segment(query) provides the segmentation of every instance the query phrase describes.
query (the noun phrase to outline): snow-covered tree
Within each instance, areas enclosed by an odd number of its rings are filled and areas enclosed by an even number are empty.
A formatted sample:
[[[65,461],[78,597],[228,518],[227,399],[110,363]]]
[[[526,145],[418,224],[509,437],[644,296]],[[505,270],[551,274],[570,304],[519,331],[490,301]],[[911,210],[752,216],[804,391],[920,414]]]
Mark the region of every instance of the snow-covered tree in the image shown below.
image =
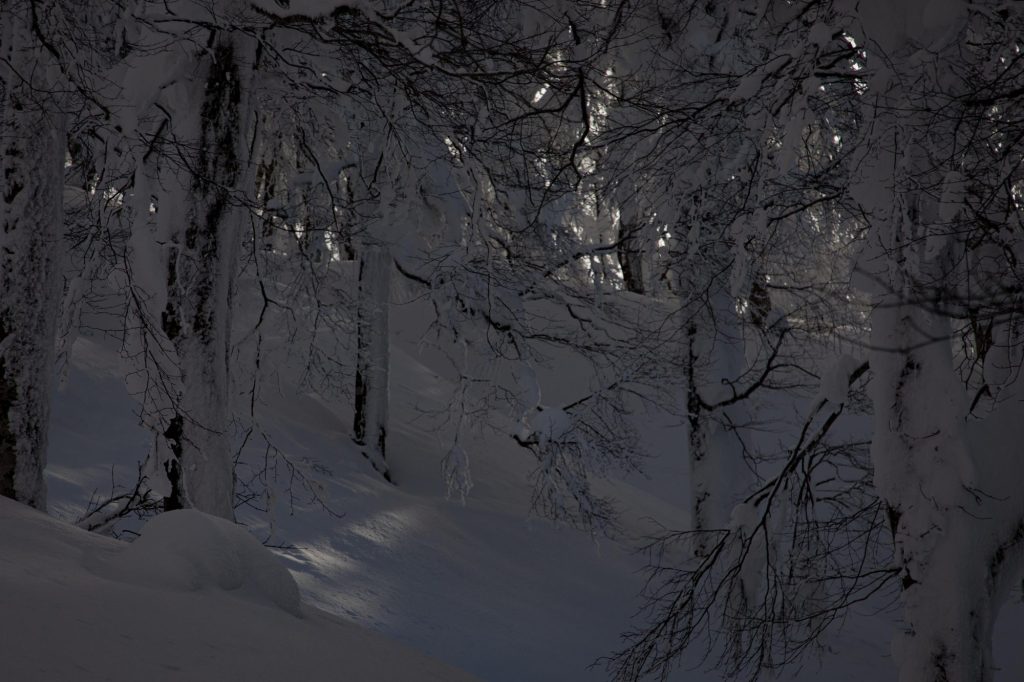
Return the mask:
[[[885,3],[861,3],[859,26],[867,54],[865,115],[875,132],[863,151],[864,164],[852,191],[868,214],[871,230],[861,262],[865,288],[872,292],[871,360],[875,417],[872,453],[875,486],[884,502],[893,540],[902,593],[904,627],[893,646],[902,682],[992,680],[992,629],[1009,584],[1020,575],[1024,516],[1018,449],[1020,436],[1019,237],[1020,148],[1017,123],[1005,115],[1018,104],[1022,73],[1018,64],[1021,12],[946,2],[892,7]]]
[[[832,434],[832,425],[851,409],[845,394],[867,369],[848,357],[835,364],[826,357],[844,343],[833,332],[857,319],[847,292],[858,225],[845,190],[850,155],[857,135],[856,49],[843,34],[848,20],[830,3],[766,3],[756,11],[714,1],[655,8],[634,18],[646,39],[630,41],[619,69],[622,125],[610,127],[610,140],[630,143],[609,154],[606,164],[655,200],[653,215],[665,225],[655,259],[669,276],[668,291],[677,302],[675,370],[683,375],[690,469],[690,528],[659,537],[651,544],[651,579],[643,624],[627,635],[628,648],[612,659],[614,674],[626,681],[668,671],[687,648],[698,647],[719,662],[726,674],[747,675],[789,662],[800,655],[851,603],[887,585],[886,551],[876,545],[881,527],[878,501],[871,488],[865,443],[843,441]],[[837,387],[831,400],[813,397],[820,380]],[[834,553],[835,538],[849,534],[857,539]],[[768,434],[795,431],[792,443]],[[854,325],[847,337],[862,338],[863,330]]]
[[[46,494],[42,471],[45,467],[56,326],[60,310],[60,236],[63,225],[63,195],[67,124],[61,94],[66,88],[58,57],[46,43],[47,15],[54,8],[27,1],[5,3],[0,10],[0,48],[4,57],[0,61],[0,118],[0,144],[3,150],[0,159],[0,222],[0,287],[4,291],[0,305],[0,493],[45,510]]]
[[[232,405],[230,361],[235,284],[243,221],[253,179],[248,158],[252,126],[251,91],[258,60],[256,45],[240,29],[250,21],[245,3],[220,4],[215,8],[197,2],[157,8],[132,28],[138,44],[124,73],[131,101],[117,103],[127,108],[126,143],[135,153],[136,170],[128,216],[131,234],[125,271],[132,274],[128,285],[130,323],[128,353],[139,360],[144,388],[139,388],[145,421],[159,434],[150,465],[153,477],[166,475],[170,484],[164,504],[167,508],[192,507],[226,518],[233,518],[234,450],[231,433]],[[177,40],[168,48],[162,43],[169,35]]]

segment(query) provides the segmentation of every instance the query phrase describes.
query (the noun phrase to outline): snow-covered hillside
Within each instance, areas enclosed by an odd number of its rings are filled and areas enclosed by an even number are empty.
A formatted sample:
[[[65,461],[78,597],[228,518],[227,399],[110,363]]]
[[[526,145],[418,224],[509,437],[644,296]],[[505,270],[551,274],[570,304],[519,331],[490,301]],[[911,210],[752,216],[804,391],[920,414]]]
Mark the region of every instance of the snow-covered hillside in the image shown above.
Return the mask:
[[[633,550],[654,521],[681,524],[685,469],[665,454],[648,463],[650,477],[636,476],[612,489],[625,515],[619,539],[597,538],[529,516],[528,462],[506,438],[482,438],[471,447],[474,485],[464,505],[446,498],[439,467],[445,449],[421,415],[442,380],[410,350],[398,356],[393,464],[398,486],[386,484],[348,444],[343,416],[309,395],[282,393],[267,406],[268,425],[282,448],[311,468],[317,462],[327,501],[339,518],[303,501],[278,500],[272,515],[239,511],[255,536],[276,546],[277,560],[293,574],[303,594],[302,619],[281,608],[279,590],[231,589],[232,570],[248,579],[257,567],[232,566],[231,548],[179,523],[143,550],[79,530],[0,498],[0,642],[17,679],[199,679],[257,679],[448,680],[471,679],[456,667],[489,682],[551,681],[588,682],[607,678],[597,660],[615,649],[637,606],[643,560]],[[148,446],[147,436],[135,423],[133,402],[125,390],[115,348],[85,336],[76,343],[73,369],[55,407],[48,483],[52,513],[70,520],[80,514],[90,495],[108,493],[111,477],[129,481]],[[855,681],[893,676],[888,642],[896,616],[867,603],[823,643],[822,656],[781,679]],[[1015,604],[1005,612],[996,635],[996,655],[1006,680],[1024,672],[1024,655],[1012,644],[1024,611]],[[653,421],[645,431],[661,453],[671,453],[679,429]],[[719,680],[711,666],[691,657],[692,670],[679,670],[673,680]],[[446,663],[451,669],[406,649],[407,645]]]
[[[643,559],[633,551],[655,522],[678,527],[685,521],[685,467],[671,455],[680,429],[654,421],[644,431],[663,454],[648,463],[649,476],[634,476],[610,489],[623,511],[623,527],[616,539],[596,537],[529,516],[529,460],[507,437],[482,437],[470,447],[474,485],[464,505],[446,498],[440,468],[446,449],[422,414],[443,381],[410,350],[397,355],[392,463],[398,486],[385,483],[349,445],[343,415],[313,397],[285,390],[266,405],[266,426],[284,450],[311,469],[318,463],[326,498],[339,519],[298,498],[292,514],[288,500],[278,500],[272,515],[238,510],[255,535],[275,546],[282,563],[292,571],[308,604],[384,634],[490,682],[534,680],[592,681],[606,679],[602,666],[589,667],[616,648],[638,605]],[[48,486],[52,512],[69,519],[78,516],[91,494],[109,492],[112,462],[115,477],[129,481],[148,446],[147,436],[135,423],[133,402],[125,390],[115,349],[85,336],[76,343],[72,372],[55,410]],[[870,671],[887,672],[887,628],[854,623],[829,644],[843,656],[825,655],[823,671],[813,665],[801,679],[859,680]],[[678,680],[718,679],[717,674],[680,671]],[[254,649],[243,634],[234,634],[242,657]],[[80,542],[111,549],[113,541],[82,537]],[[59,539],[79,534],[47,521]],[[365,680],[402,679],[383,670]],[[66,612],[73,600],[55,600],[53,609]],[[146,628],[158,633],[163,619],[152,617]],[[204,601],[207,591],[188,595],[195,603]],[[291,623],[284,614],[274,613],[275,623]],[[103,640],[103,630],[92,630],[92,636]],[[230,630],[227,616],[217,627]],[[117,586],[129,592],[143,588]]]
[[[460,679],[589,682],[898,678],[902,682],[994,682],[1023,678],[1024,564],[1024,168],[1024,4],[950,0],[808,0],[637,2],[566,0],[0,0],[0,498],[0,540],[0,676],[30,679]]]
[[[5,498],[0,498],[0,648],[3,653],[4,679],[29,681],[172,680],[423,680],[468,682],[476,678],[362,628],[341,620],[309,604],[298,604],[294,583],[273,556],[243,530],[198,512],[182,511],[165,515],[132,546],[85,532]]]

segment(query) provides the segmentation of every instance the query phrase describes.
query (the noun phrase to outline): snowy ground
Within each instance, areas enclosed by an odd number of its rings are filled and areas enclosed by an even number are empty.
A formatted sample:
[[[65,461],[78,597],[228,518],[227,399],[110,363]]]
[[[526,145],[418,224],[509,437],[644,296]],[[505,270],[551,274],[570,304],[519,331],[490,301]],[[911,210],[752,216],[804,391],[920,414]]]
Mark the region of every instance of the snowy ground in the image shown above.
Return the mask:
[[[216,519],[169,518],[147,546],[129,545],[82,531],[0,497],[0,648],[3,653],[4,680],[153,680],[401,680],[472,681],[473,677],[306,604],[290,601],[288,584],[266,564],[276,558],[254,541],[209,527]]]
[[[395,354],[392,462],[398,487],[383,482],[349,446],[347,414],[282,382],[273,394],[263,393],[264,427],[295,460],[328,468],[320,477],[337,518],[298,502],[293,515],[287,500],[278,499],[271,517],[241,511],[240,518],[260,540],[283,546],[276,553],[298,582],[305,602],[301,621],[263,597],[246,601],[216,585],[190,591],[160,571],[151,581],[125,578],[143,571],[103,569],[94,557],[125,551],[114,541],[81,533],[5,502],[0,508],[0,643],[7,666],[14,651],[16,679],[161,679],[180,668],[188,679],[470,679],[405,649],[404,645],[491,682],[555,681],[580,682],[606,679],[602,667],[587,667],[616,648],[636,606],[642,561],[629,549],[653,520],[677,526],[684,521],[685,474],[680,457],[666,455],[649,463],[650,478],[635,476],[612,490],[625,513],[621,540],[599,539],[528,516],[530,460],[507,438],[483,437],[469,446],[474,486],[465,505],[446,499],[439,465],[447,446],[421,410],[439,407],[445,381],[408,346]],[[76,343],[72,372],[54,410],[49,475],[51,513],[67,519],[78,515],[93,491],[109,491],[111,474],[126,480],[149,446],[149,436],[137,426],[116,353],[92,338]],[[894,676],[888,650],[892,614],[872,614],[868,605],[828,642],[821,661],[811,661],[791,679],[850,681]],[[1024,660],[1012,642],[1023,617],[1015,605],[996,633],[1000,679],[1019,679]],[[662,452],[671,453],[682,434],[662,422],[644,430]],[[673,678],[690,682],[719,679],[699,666]],[[369,627],[400,645],[367,633]]]

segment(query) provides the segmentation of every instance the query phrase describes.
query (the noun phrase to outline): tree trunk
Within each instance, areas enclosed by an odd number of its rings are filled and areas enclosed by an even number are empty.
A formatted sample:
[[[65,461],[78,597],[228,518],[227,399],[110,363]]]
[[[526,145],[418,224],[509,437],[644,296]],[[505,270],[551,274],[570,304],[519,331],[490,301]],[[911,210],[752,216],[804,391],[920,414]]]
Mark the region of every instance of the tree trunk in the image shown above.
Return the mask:
[[[942,339],[949,327],[939,316],[906,306],[880,307],[874,312],[872,367],[874,372],[875,434],[872,445],[876,484],[887,508],[902,585],[905,629],[895,643],[901,682],[983,682],[991,679],[991,632],[998,603],[995,599],[1002,567],[1000,535],[1013,535],[1012,524],[1008,533],[996,528],[1001,525],[980,507],[971,490],[979,484],[965,427],[965,395],[955,372],[949,340],[925,342],[928,337]],[[981,490],[986,496],[995,491]]]
[[[229,430],[231,411],[229,356],[231,345],[231,316],[240,238],[240,210],[232,204],[231,192],[246,180],[248,119],[247,112],[248,94],[240,72],[237,47],[229,34],[217,39],[208,62],[199,123],[197,171],[193,176],[184,232],[175,236],[169,262],[167,306],[162,318],[164,331],[173,342],[178,357],[182,390],[175,414],[164,434],[176,463],[168,463],[169,476],[181,476],[167,505],[191,507],[229,519],[233,518],[234,489],[233,454]]]
[[[630,220],[624,212],[619,222],[617,256],[622,273],[623,283],[627,291],[639,294],[645,294],[644,275],[644,255],[640,235],[643,225],[639,218],[635,216]]]
[[[368,245],[361,250],[359,265],[359,290],[357,330],[357,361],[355,383],[354,421],[353,428],[355,441],[371,464],[387,481],[392,481],[386,460],[389,398],[389,308],[391,273],[391,255],[386,247],[379,245]]]
[[[695,553],[701,557],[708,549],[708,531],[725,527],[745,479],[743,462],[742,431],[749,419],[744,401],[728,402],[735,394],[731,385],[743,374],[745,359],[740,322],[732,296],[725,290],[712,295],[709,309],[699,318],[689,322],[686,334],[687,347],[685,360],[691,499],[691,530],[695,531]]]
[[[953,288],[959,252],[964,246],[939,216],[938,202],[919,188],[937,180],[916,120],[894,121],[885,116],[881,128],[894,131],[905,150],[897,160],[892,153],[880,154],[875,162],[881,170],[866,169],[876,183],[878,176],[895,189],[894,201],[876,207],[875,248],[889,256],[876,280],[888,285],[875,298],[871,321],[871,356],[874,427],[871,452],[876,490],[886,507],[902,591],[904,631],[896,637],[893,648],[901,682],[989,682],[992,678],[992,629],[1009,579],[1018,574],[1024,525],[1017,446],[1023,436],[1017,399],[1004,401],[982,420],[968,422],[968,393],[956,371],[950,322],[943,312],[923,303],[938,289]],[[1016,350],[1021,339],[1002,336],[1003,329],[995,329],[996,346]],[[1007,377],[991,377],[992,389],[998,394]],[[986,352],[986,371],[999,353]],[[998,281],[999,273],[991,272],[991,281]],[[975,284],[983,291],[985,277]]]
[[[65,122],[50,94],[57,91],[55,79],[58,70],[50,53],[36,43],[27,8],[7,7],[0,11],[2,58],[0,62],[3,89],[0,176],[2,231],[0,235],[0,435],[0,494],[45,510],[46,496],[44,479],[55,341],[54,336],[60,305],[58,250],[63,218],[63,172],[66,143]]]
[[[690,489],[690,528],[694,533],[694,552],[696,556],[705,556],[708,545],[705,534],[711,527],[708,505],[711,492],[709,488],[709,468],[707,442],[707,411],[700,395],[699,380],[698,328],[696,322],[688,324],[686,336],[687,341],[685,365],[686,379],[686,399],[688,431],[688,446]]]

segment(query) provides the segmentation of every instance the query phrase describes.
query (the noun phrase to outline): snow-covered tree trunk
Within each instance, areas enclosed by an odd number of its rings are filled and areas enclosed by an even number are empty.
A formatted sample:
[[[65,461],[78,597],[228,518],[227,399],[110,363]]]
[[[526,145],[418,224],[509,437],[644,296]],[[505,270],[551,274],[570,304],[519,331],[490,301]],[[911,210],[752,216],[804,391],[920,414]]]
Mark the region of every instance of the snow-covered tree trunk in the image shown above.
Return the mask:
[[[725,290],[713,293],[710,308],[701,317],[689,321],[686,331],[685,365],[689,460],[691,530],[695,532],[695,553],[699,556],[706,552],[709,538],[707,532],[726,527],[731,509],[741,485],[743,458],[741,430],[746,422],[743,400],[732,401],[736,394],[734,384],[743,372],[744,352],[740,322],[732,296]]]
[[[874,294],[871,318],[871,356],[874,429],[871,451],[875,486],[886,507],[902,589],[904,628],[892,646],[901,682],[986,682],[992,679],[992,629],[1010,581],[1019,574],[1024,527],[1024,473],[1018,461],[1021,438],[1020,337],[1011,320],[995,323],[984,361],[985,382],[998,398],[987,413],[970,420],[967,390],[957,371],[949,312],[985,303],[988,289],[1008,291],[1000,258],[979,258],[964,272],[968,244],[959,228],[958,173],[973,152],[988,160],[992,150],[959,145],[957,114],[977,115],[967,110],[944,112],[964,85],[953,73],[962,63],[968,15],[964,5],[941,2],[931,9],[945,13],[938,22],[919,3],[912,7],[875,0],[860,5],[860,16],[871,50],[891,55],[891,62],[877,64],[868,88],[874,92],[864,113],[875,136],[852,192],[871,216],[872,231],[861,263]]]
[[[983,576],[986,568],[975,555],[965,511],[970,506],[967,488],[971,465],[963,434],[964,407],[961,389],[954,374],[948,341],[927,342],[926,335],[934,334],[940,339],[949,331],[940,317],[904,306],[878,306],[872,318],[873,353],[875,425],[872,449],[876,485],[885,502],[893,535],[902,587],[906,631],[896,646],[901,682],[989,680],[989,642],[987,613],[992,607]]]
[[[367,244],[359,252],[359,292],[357,316],[357,355],[353,433],[355,441],[375,469],[391,482],[391,476],[386,460],[386,448],[388,429],[389,393],[389,319],[392,256],[385,245]]]
[[[51,54],[35,39],[28,3],[10,3],[0,9],[2,94],[0,140],[2,155],[0,162],[0,336],[0,493],[41,509],[47,505],[44,478],[56,324],[59,316],[61,283],[58,268],[58,248],[62,227],[63,172],[66,141],[64,116],[52,98],[58,90],[55,83],[59,71]]]
[[[173,488],[168,507],[186,506],[226,518],[233,518],[234,489],[233,454],[230,432],[231,406],[229,361],[233,297],[240,246],[240,211],[232,194],[247,180],[248,72],[239,52],[241,43],[232,34],[219,34],[204,62],[206,73],[202,89],[197,135],[198,151],[182,230],[174,236],[169,259],[167,306],[162,318],[164,331],[173,342],[179,362],[182,393],[164,435],[174,456],[167,468]]]
[[[1019,573],[1024,526],[1018,446],[1024,434],[1020,418],[1020,392],[1013,377],[1021,366],[1004,354],[1005,365],[1017,367],[1011,374],[992,372],[1001,353],[991,350],[985,364],[986,381],[1006,398],[981,420],[969,421],[967,389],[956,371],[951,323],[942,309],[946,301],[928,303],[938,292],[954,292],[965,245],[949,228],[951,216],[944,213],[943,201],[921,187],[944,186],[930,153],[931,140],[920,120],[883,113],[875,124],[894,135],[900,154],[879,153],[865,202],[873,210],[875,231],[869,247],[886,269],[875,276],[884,286],[876,292],[871,319],[871,355],[874,428],[871,452],[875,486],[886,507],[903,594],[904,630],[893,643],[901,682],[986,682],[992,679],[992,629],[1010,580]],[[1019,354],[1019,342],[1011,325],[996,325],[993,347]],[[976,266],[971,290],[980,291],[999,279],[1001,273]],[[914,111],[906,105],[889,111]]]
[[[888,281],[892,290],[877,297],[872,318],[872,359],[875,423],[872,451],[875,484],[886,506],[903,591],[904,631],[897,636],[894,648],[902,682],[986,682],[992,679],[992,632],[998,610],[1021,567],[1021,548],[1024,541],[1024,505],[1021,494],[1024,476],[1019,467],[1019,444],[1024,435],[1020,414],[1024,392],[1020,378],[1022,337],[1013,319],[994,325],[992,349],[985,361],[985,381],[998,398],[983,419],[968,421],[968,396],[955,368],[950,323],[943,315],[914,301],[922,296],[910,279],[950,282],[942,262],[955,242],[948,243],[938,257],[910,246],[928,242],[921,236],[946,230],[936,218],[935,201],[913,190],[897,197],[908,208],[878,231],[893,256]],[[978,292],[1001,275],[976,265]]]

